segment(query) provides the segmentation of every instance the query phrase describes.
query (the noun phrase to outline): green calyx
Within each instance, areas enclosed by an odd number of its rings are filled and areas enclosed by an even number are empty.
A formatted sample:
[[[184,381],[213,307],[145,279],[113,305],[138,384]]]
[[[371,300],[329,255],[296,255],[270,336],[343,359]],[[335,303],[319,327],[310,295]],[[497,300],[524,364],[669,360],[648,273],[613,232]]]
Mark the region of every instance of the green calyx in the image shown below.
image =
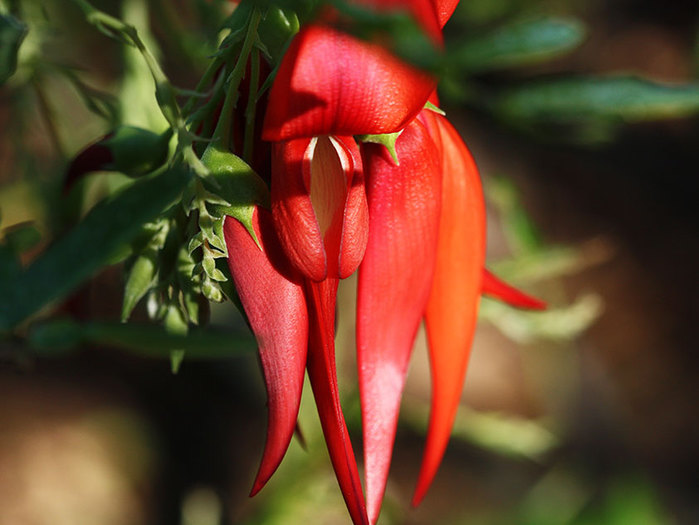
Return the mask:
[[[396,151],[396,142],[403,130],[394,133],[361,135],[355,137],[359,142],[372,143],[383,145],[388,151],[396,165],[399,165],[399,162]]]

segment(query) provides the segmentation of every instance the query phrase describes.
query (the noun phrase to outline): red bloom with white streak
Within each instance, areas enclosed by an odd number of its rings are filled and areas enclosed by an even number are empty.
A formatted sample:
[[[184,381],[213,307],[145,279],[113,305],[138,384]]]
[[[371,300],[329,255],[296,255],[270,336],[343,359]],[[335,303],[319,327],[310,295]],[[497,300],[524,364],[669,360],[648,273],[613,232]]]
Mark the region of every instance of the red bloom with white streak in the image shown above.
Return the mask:
[[[230,255],[229,266],[252,329],[258,338],[269,398],[269,423],[262,463],[252,491],[259,491],[279,464],[291,440],[298,411],[304,365],[308,371],[332,463],[353,523],[376,523],[387,480],[402,391],[413,342],[421,320],[426,319],[433,379],[433,399],[425,454],[414,501],[417,505],[429,487],[444,453],[458,405],[482,291],[526,308],[543,306],[484,270],[485,240],[485,209],[477,169],[466,146],[445,118],[423,107],[435,90],[435,79],[404,63],[377,44],[359,40],[320,22],[303,28],[294,39],[280,65],[270,94],[262,138],[272,142],[271,213],[257,208],[254,225],[259,246],[242,225],[229,217],[224,229]],[[357,327],[358,359],[366,476],[366,501],[340,403],[335,367],[334,344],[335,300],[338,282],[359,268]],[[454,9],[456,1],[361,1],[382,10],[402,6],[414,14],[438,45],[441,41],[440,30]],[[395,143],[396,162],[382,144],[356,143],[354,136],[401,132]]]

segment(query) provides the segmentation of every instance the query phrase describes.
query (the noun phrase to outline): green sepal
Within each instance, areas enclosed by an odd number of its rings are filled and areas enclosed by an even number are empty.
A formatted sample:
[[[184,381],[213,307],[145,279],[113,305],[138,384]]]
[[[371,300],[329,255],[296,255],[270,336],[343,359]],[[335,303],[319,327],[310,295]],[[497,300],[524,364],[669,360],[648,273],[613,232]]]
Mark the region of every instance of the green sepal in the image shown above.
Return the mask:
[[[264,182],[247,163],[237,156],[230,152],[221,150],[214,146],[208,146],[202,157],[202,162],[210,171],[209,177],[204,180],[205,184],[212,186],[216,185],[217,189],[209,188],[225,200],[228,204],[210,203],[205,207],[222,222],[226,215],[235,218],[245,227],[259,246],[259,242],[252,226],[252,217],[255,206],[269,207],[269,190]],[[216,227],[218,231],[222,232],[222,228]]]
[[[120,126],[111,134],[100,142],[110,150],[113,156],[112,165],[115,170],[133,177],[140,176],[151,172],[166,162],[169,150],[169,144],[173,131],[169,129],[162,134],[158,134],[148,130],[131,126]]]
[[[424,109],[434,112],[442,116],[446,116],[446,114],[443,110],[432,103],[428,101],[425,105]]]
[[[396,142],[403,130],[393,133],[371,135],[360,135],[355,137],[358,141],[363,142],[374,143],[382,145],[386,148],[394,161],[395,165],[399,165],[396,149]]]

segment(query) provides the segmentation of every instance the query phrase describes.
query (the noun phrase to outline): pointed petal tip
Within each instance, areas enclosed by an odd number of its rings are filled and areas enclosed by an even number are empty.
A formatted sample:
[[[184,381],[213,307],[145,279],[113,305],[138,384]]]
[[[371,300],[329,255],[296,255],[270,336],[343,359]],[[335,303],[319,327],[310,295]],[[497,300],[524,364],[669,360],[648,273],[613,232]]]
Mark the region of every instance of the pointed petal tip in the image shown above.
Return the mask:
[[[535,310],[539,311],[547,309],[547,303],[533,296],[523,292],[504,281],[488,270],[484,268],[483,272],[482,293],[502,301],[514,307],[531,310]]]
[[[411,503],[413,509],[421,504],[429,489],[436,474],[437,468],[426,468],[425,464],[423,463],[418,479]]]
[[[258,494],[262,488],[263,488],[266,483],[267,480],[261,481],[258,477],[253,484],[253,486],[249,494],[250,499],[251,498]]]

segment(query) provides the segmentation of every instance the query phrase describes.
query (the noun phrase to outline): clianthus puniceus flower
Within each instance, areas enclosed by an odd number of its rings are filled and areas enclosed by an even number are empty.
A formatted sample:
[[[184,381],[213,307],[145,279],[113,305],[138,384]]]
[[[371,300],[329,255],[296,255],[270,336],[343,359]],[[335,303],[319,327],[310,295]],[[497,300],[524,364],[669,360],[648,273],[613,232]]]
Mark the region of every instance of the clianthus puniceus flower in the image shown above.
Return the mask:
[[[413,503],[417,505],[424,496],[442,460],[459,402],[482,292],[524,308],[542,308],[544,304],[507,285],[485,269],[485,209],[478,170],[465,144],[445,117],[425,106],[436,103],[436,79],[400,60],[378,44],[357,39],[332,27],[333,14],[300,29],[283,57],[270,91],[261,139],[271,142],[270,211],[258,205],[253,212],[253,233],[232,216],[225,219],[224,230],[231,273],[242,304],[257,340],[267,388],[269,409],[266,445],[251,494],[258,493],[278,467],[295,431],[304,373],[308,372],[333,467],[354,524],[377,522],[389,469],[403,387],[413,343],[421,321],[426,323],[433,380],[432,404],[425,451]],[[334,339],[335,304],[338,282],[358,270],[357,347],[365,471],[364,491],[342,411],[337,384]],[[441,46],[441,29],[457,4],[454,0],[358,1],[380,10],[402,8],[413,14],[437,46]],[[398,134],[392,152],[382,143],[359,141],[354,137]]]

